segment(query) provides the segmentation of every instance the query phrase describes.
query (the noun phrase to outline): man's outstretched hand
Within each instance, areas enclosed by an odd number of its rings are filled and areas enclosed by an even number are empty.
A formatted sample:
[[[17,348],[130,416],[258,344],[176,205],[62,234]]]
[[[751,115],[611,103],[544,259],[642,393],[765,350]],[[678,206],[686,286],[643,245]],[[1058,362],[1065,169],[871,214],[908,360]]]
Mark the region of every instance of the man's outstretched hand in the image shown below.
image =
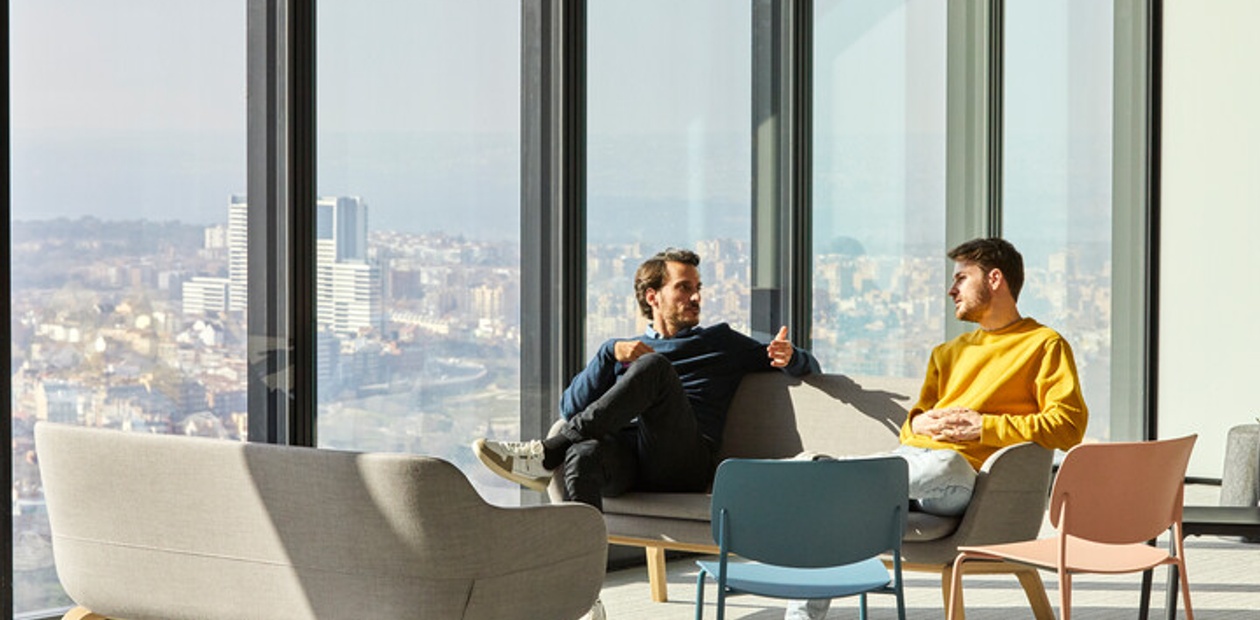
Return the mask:
[[[794,354],[794,347],[788,339],[788,330],[787,326],[782,326],[777,334],[767,347],[767,352],[768,356],[771,360],[771,365],[778,368],[786,367],[790,362]]]

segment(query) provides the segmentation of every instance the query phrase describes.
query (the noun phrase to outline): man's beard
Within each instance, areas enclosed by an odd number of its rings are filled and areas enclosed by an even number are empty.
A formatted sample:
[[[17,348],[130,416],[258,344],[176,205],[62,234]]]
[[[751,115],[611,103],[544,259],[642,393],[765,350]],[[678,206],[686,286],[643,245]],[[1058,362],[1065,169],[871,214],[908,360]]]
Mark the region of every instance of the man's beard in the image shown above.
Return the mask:
[[[694,314],[689,314],[685,311],[692,308],[685,308],[677,312],[673,313],[673,316],[669,317],[671,323],[675,326],[676,330],[686,329],[697,326],[700,321],[700,314],[699,307],[696,305]]]
[[[972,303],[968,304],[966,300],[957,314],[957,319],[968,322],[979,322],[983,315],[985,310],[990,306],[992,298],[992,293],[986,288],[981,288],[978,296]]]

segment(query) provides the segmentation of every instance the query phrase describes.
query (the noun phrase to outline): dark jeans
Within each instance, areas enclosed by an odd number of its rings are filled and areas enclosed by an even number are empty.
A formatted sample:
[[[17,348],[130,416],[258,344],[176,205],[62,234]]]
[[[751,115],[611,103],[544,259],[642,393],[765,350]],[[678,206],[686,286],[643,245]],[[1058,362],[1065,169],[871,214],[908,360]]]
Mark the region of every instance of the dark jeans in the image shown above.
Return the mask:
[[[693,412],[678,376],[669,360],[662,355],[653,353],[638,358],[616,384],[587,408],[569,420],[560,433],[572,441],[563,465],[563,476],[567,498],[602,509],[602,497],[613,497],[630,490],[690,492],[707,490],[715,470],[716,448],[701,435]]]

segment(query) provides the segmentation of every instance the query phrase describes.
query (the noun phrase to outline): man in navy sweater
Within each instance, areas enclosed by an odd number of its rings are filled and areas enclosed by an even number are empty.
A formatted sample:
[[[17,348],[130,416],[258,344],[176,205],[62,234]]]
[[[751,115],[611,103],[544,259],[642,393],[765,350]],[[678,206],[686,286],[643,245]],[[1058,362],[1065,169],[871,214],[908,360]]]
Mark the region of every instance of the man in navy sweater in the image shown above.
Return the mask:
[[[533,489],[544,491],[556,468],[561,468],[567,497],[602,509],[602,497],[612,497],[630,490],[690,492],[707,490],[714,473],[728,406],[744,374],[778,369],[798,377],[820,370],[811,354],[789,343],[785,326],[768,345],[736,332],[725,323],[700,328],[701,287],[698,255],[688,250],[668,249],[645,261],[636,272],[635,291],[642,313],[652,322],[643,336],[605,342],[585,369],[571,383],[562,396],[561,415],[567,421],[560,433],[543,441],[503,442],[480,439],[472,445],[480,460],[496,474]]]

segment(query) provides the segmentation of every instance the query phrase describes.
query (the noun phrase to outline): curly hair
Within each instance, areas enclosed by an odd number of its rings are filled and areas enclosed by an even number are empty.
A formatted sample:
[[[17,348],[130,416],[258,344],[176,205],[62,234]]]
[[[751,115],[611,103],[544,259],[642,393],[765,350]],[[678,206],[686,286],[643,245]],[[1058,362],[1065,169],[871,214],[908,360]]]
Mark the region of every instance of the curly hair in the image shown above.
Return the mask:
[[[668,274],[666,263],[671,262],[677,262],[697,267],[701,264],[699,255],[690,250],[670,247],[660,252],[643,262],[636,271],[635,280],[635,290],[636,298],[643,316],[651,320],[653,316],[652,308],[646,300],[646,294],[649,289],[659,290],[665,285]]]

